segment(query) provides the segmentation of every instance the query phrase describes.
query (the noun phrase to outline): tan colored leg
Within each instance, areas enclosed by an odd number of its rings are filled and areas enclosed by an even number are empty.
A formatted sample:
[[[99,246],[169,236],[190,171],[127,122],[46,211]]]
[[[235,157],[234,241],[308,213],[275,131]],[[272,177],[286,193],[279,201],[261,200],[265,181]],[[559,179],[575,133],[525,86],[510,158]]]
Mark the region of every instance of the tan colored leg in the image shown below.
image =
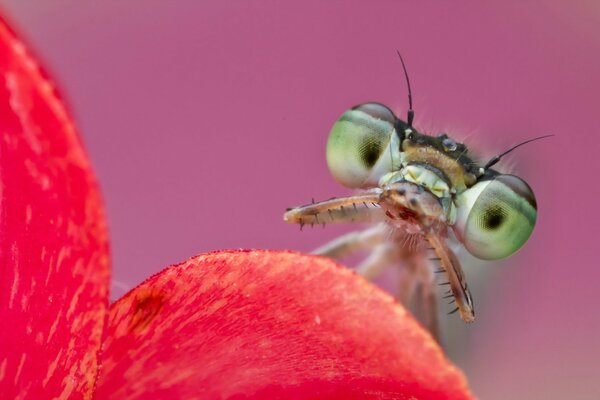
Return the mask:
[[[393,252],[387,242],[376,247],[370,255],[357,266],[356,271],[367,279],[372,280],[378,276],[384,268],[391,265],[394,261]]]
[[[427,257],[426,252],[419,255],[419,268],[418,272],[420,287],[421,286],[419,303],[420,303],[419,317],[422,322],[428,329],[435,339],[440,342],[440,337],[438,298],[439,287],[436,285],[436,281],[433,272],[434,265]]]
[[[386,226],[383,223],[363,231],[350,232],[350,233],[343,235],[324,245],[312,251],[312,254],[327,256],[336,259],[340,259],[358,251],[371,248],[382,242],[385,238],[387,230]]]

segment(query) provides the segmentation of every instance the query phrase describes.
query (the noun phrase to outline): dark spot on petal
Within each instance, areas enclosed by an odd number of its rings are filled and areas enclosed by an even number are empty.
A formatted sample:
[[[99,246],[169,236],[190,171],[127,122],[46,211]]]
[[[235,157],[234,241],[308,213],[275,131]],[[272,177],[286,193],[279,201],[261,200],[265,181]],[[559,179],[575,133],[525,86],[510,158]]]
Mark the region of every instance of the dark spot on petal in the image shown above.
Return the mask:
[[[165,301],[164,296],[160,293],[154,293],[150,291],[138,293],[132,303],[132,311],[131,330],[137,334],[144,332],[151,322],[159,313]]]

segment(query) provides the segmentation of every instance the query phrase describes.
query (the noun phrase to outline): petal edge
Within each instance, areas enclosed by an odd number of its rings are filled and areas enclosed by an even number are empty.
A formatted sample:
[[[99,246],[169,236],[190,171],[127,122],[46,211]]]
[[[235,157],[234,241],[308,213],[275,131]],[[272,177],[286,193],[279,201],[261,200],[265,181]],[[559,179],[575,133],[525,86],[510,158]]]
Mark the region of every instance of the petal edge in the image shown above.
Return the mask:
[[[71,119],[52,85],[24,45],[0,17],[0,274],[0,318],[6,328],[0,329],[0,393],[7,398],[92,398],[98,368],[98,355],[107,308],[109,269],[107,236],[103,209],[96,181]]]
[[[212,252],[171,267],[152,277],[111,306],[107,338],[103,353],[103,367],[97,391],[100,398],[138,399],[143,398],[274,398],[360,398],[471,399],[463,374],[446,360],[440,348],[410,315],[389,296],[353,273],[325,258],[286,252],[262,251]]]

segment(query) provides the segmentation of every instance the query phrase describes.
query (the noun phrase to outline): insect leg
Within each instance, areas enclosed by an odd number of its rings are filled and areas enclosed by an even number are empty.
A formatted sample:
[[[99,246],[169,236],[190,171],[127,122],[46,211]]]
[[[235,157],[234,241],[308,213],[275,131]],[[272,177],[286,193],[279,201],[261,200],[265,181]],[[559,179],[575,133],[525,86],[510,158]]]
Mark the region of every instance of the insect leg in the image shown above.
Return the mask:
[[[388,243],[383,243],[376,247],[370,255],[357,266],[356,271],[367,279],[370,280],[376,278],[385,267],[390,265],[394,260],[393,254]]]
[[[397,264],[401,264],[397,298],[400,302],[408,308],[410,308],[416,290],[417,278],[417,272],[418,264],[414,262],[413,258],[405,252],[401,252],[397,254],[395,262]]]
[[[387,231],[386,226],[382,223],[366,230],[351,232],[341,236],[312,251],[313,254],[327,256],[336,259],[340,259],[349,255],[357,251],[367,249],[374,246],[384,240]]]
[[[399,272],[400,276],[398,287],[397,298],[406,308],[411,310],[413,314],[430,332],[438,341],[440,337],[439,332],[439,320],[437,298],[437,292],[438,288],[434,286],[434,276],[432,268],[432,264],[427,255],[427,247],[422,243],[416,243],[407,248],[404,241],[400,240],[401,246],[396,248],[394,263],[400,266]]]
[[[437,255],[440,259],[440,263],[442,267],[446,272],[451,291],[456,301],[456,305],[460,314],[461,319],[466,322],[474,322],[475,316],[472,299],[462,268],[457,258],[447,245],[444,239],[439,235],[429,231],[426,236],[427,240],[431,245]]]
[[[384,219],[384,214],[378,203],[380,202],[381,189],[375,188],[354,196],[334,198],[328,200],[288,209],[284,216],[284,221],[290,223],[294,223],[302,225],[307,224],[324,224],[337,223],[360,222],[372,222],[379,221]]]
[[[435,284],[435,277],[433,272],[435,267],[432,262],[428,257],[425,250],[416,255],[418,266],[417,272],[420,285],[420,297],[418,301],[420,309],[418,314],[422,322],[428,329],[435,339],[440,342],[439,314],[438,305],[438,288]]]

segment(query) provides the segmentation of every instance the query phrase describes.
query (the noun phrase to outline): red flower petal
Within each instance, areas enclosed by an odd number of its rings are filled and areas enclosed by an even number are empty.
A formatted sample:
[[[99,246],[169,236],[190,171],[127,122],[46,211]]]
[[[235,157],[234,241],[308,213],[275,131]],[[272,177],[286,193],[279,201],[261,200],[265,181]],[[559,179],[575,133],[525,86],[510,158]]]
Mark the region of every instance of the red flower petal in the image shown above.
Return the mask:
[[[99,349],[106,312],[109,271],[107,241],[103,210],[95,180],[70,118],[50,83],[40,71],[37,64],[11,30],[0,19],[0,322],[0,392],[2,398],[48,399],[53,398],[91,398],[98,367],[97,353]]]
[[[197,257],[155,275],[114,304],[110,311],[108,334],[103,350],[103,365],[97,391],[100,399],[194,398],[211,399],[223,398],[252,399],[267,398],[305,399],[311,398],[472,399],[463,376],[444,356],[440,348],[410,315],[389,296],[349,271],[324,258],[281,252],[249,251],[215,253]]]

